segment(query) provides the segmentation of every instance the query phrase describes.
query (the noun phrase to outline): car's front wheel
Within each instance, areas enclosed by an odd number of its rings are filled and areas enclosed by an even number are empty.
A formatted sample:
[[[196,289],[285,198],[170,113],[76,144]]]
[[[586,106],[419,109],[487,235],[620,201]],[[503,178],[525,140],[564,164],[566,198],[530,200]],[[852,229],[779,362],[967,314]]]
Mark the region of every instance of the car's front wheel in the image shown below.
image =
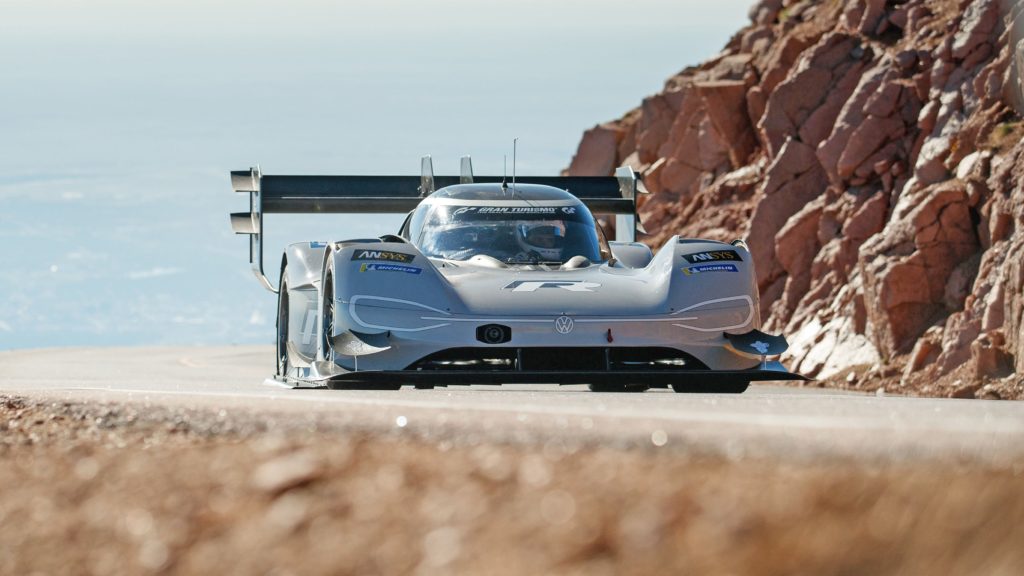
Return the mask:
[[[287,279],[285,267],[282,267],[279,288],[277,316],[276,363],[276,374],[281,377],[286,377],[290,369],[290,364],[288,352],[288,328],[289,324],[288,293]]]

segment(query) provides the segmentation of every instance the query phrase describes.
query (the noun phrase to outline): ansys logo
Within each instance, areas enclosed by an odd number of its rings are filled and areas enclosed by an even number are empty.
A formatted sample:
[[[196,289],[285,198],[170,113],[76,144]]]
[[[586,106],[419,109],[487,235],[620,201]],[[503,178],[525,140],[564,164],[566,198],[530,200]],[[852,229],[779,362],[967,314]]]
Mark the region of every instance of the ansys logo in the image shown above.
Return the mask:
[[[710,251],[692,254],[684,255],[685,260],[692,264],[699,263],[704,263],[720,261],[743,261],[738,253],[732,250],[721,250],[717,251]]]
[[[381,250],[356,250],[353,254],[352,261],[365,260],[390,261],[404,263],[409,263],[413,261],[415,257],[411,255],[397,252]]]

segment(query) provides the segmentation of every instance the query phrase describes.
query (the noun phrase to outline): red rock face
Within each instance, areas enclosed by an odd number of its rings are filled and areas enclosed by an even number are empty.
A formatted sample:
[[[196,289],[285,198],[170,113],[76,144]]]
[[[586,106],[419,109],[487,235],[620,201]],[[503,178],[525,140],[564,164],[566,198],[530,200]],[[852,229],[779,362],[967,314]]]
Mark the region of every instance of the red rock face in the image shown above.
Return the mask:
[[[619,119],[588,130],[567,174],[604,175],[626,162],[639,171],[652,194],[640,199],[640,213],[654,249],[674,235],[720,239],[746,238],[755,257],[765,328],[787,333],[792,347],[785,360],[796,369],[830,384],[960,397],[1024,397],[1024,126],[1020,115],[1024,105],[1024,3],[995,0],[846,0],[842,2],[761,1],[750,8],[751,25],[740,31],[717,57],[668,79],[665,89]]]

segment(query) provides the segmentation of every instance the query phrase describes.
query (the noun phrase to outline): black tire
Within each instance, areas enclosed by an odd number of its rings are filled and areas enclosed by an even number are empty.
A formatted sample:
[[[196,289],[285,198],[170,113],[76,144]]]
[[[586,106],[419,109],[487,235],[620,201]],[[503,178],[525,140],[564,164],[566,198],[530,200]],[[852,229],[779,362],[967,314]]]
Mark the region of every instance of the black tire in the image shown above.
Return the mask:
[[[333,351],[330,337],[333,332],[334,316],[333,277],[329,274],[325,278],[322,291],[322,304],[321,308],[322,312],[321,325],[321,349],[323,353],[323,357],[325,361],[333,361]]]
[[[712,384],[672,384],[672,389],[677,393],[706,393],[729,394],[740,394],[747,390],[750,381],[736,382]]]
[[[631,393],[644,392],[650,387],[645,384],[592,384],[587,384],[590,392],[607,393],[612,392]]]
[[[287,347],[288,337],[289,309],[288,311],[288,292],[286,274],[286,267],[283,265],[279,285],[278,304],[276,330],[277,331],[276,352],[276,374],[281,377],[286,377],[290,369],[290,364]]]

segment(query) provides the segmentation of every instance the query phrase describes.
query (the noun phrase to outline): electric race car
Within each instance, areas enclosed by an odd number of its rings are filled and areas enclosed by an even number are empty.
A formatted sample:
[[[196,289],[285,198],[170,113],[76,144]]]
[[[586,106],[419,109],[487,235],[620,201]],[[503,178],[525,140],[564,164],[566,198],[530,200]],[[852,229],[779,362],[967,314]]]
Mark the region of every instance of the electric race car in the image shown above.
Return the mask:
[[[259,280],[277,295],[277,381],[296,387],[397,389],[405,384],[423,388],[453,385],[519,383],[587,384],[594,391],[635,391],[670,386],[677,392],[743,392],[751,381],[799,379],[774,359],[788,347],[784,338],[762,333],[753,258],[742,240],[731,243],[672,237],[655,253],[635,240],[637,177],[625,166],[612,177],[536,177],[522,178],[473,177],[470,160],[464,157],[460,177],[435,177],[429,157],[423,160],[422,176],[269,176],[256,169],[232,173],[233,189],[250,195],[250,211],[231,215],[234,231],[250,236],[250,261]],[[262,235],[265,213],[362,213],[409,212],[399,231],[373,238],[291,244],[283,254],[276,288],[264,272]],[[617,241],[608,241],[592,213],[615,214]]]

